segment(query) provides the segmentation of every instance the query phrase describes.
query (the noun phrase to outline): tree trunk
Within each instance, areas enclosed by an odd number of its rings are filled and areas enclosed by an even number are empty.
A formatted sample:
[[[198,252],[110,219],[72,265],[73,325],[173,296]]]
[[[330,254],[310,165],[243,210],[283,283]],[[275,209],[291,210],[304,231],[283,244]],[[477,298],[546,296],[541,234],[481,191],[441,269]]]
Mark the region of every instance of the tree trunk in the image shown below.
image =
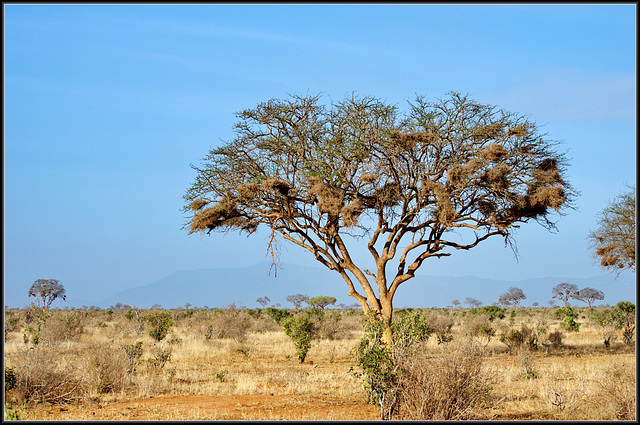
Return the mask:
[[[382,340],[387,347],[390,348],[392,347],[393,338],[392,323],[393,309],[391,299],[381,300],[381,304],[382,310],[379,315],[383,323],[384,329],[382,337]]]

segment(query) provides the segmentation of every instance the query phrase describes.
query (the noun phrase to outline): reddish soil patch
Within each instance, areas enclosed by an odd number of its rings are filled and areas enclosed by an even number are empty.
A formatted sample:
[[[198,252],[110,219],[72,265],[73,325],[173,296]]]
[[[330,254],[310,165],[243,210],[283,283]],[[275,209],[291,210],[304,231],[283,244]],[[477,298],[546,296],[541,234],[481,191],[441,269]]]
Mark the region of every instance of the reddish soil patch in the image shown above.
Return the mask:
[[[45,420],[76,420],[80,419],[105,420],[210,420],[214,419],[235,420],[375,420],[380,418],[376,406],[366,404],[361,398],[356,397],[344,399],[327,396],[321,398],[314,396],[280,395],[221,395],[219,396],[164,396],[147,399],[113,403],[102,406],[98,405],[83,405],[37,409],[29,411],[28,419]]]

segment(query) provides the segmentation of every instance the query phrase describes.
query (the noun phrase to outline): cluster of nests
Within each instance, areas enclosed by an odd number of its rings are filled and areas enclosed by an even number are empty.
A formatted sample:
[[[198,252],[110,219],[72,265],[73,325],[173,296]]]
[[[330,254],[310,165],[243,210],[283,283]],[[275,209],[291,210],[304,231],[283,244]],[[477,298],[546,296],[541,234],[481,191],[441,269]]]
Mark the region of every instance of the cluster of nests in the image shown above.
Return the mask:
[[[529,130],[525,124],[520,124],[506,129],[503,123],[498,122],[487,125],[480,126],[470,135],[470,139],[474,141],[479,141],[493,139],[498,139],[504,137],[512,137],[521,138],[527,135]],[[400,147],[407,150],[413,149],[417,146],[426,146],[434,144],[440,139],[437,133],[432,131],[416,131],[403,133],[397,132],[391,134],[391,139]],[[494,147],[501,146],[497,143],[493,143]],[[486,154],[491,154],[488,150]]]
[[[479,152],[478,155],[464,164],[454,164],[447,172],[448,185],[454,186],[464,184],[466,179],[478,177],[483,182],[494,189],[493,193],[503,193],[509,201],[510,207],[499,212],[497,206],[489,200],[479,201],[478,206],[480,211],[494,222],[507,224],[524,217],[533,218],[546,214],[548,208],[559,209],[567,200],[557,161],[551,158],[543,160],[532,172],[533,179],[529,184],[526,193],[522,195],[509,193],[510,179],[509,175],[511,171],[507,165],[499,164],[489,168],[486,164],[498,161],[508,154],[507,149],[497,143],[492,143]],[[191,221],[190,232],[210,231],[220,226],[234,227],[252,233],[257,227],[258,221],[242,213],[238,206],[265,194],[278,194],[285,199],[299,192],[286,182],[273,178],[269,178],[257,183],[238,184],[234,197],[224,196],[214,206],[205,208],[209,202],[202,199],[197,199],[191,203],[190,208],[196,211]],[[359,194],[347,200],[343,193],[324,183],[320,177],[308,176],[308,190],[313,197],[319,212],[342,218],[343,226],[350,227],[358,224],[358,219],[366,209],[376,210],[397,205],[403,198],[402,187],[396,182],[385,183],[382,187],[375,189],[368,195]],[[456,216],[456,211],[451,201],[451,194],[443,184],[436,180],[424,179],[421,183],[421,195],[432,197],[437,206],[433,214],[438,221],[448,225]],[[376,185],[377,177],[371,173],[360,175],[360,181],[367,184]]]
[[[620,244],[613,243],[596,249],[596,254],[601,257],[601,266],[606,267],[616,266],[619,268],[624,268],[625,266],[624,262],[620,261],[620,257],[614,254],[616,251],[620,252]],[[603,242],[603,238],[599,238],[599,242]]]

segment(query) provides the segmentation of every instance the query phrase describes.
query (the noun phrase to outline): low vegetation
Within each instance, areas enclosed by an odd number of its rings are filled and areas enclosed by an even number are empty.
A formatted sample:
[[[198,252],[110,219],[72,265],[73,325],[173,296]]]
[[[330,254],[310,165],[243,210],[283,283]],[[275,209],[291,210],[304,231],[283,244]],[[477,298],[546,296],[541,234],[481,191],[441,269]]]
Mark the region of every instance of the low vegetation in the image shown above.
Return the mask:
[[[499,307],[396,310],[392,347],[387,346],[382,337],[384,326],[357,310],[328,308],[268,309],[204,309],[146,310],[130,308],[67,310],[45,310],[33,307],[21,310],[5,310],[5,418],[33,420],[52,419],[95,419],[95,406],[172,395],[186,396],[265,395],[307,397],[317,401],[330,396],[355,401],[363,406],[372,401],[367,419],[445,420],[450,419],[635,420],[635,305],[625,302],[612,307],[506,308]],[[195,411],[184,417],[151,417],[155,419],[227,419],[221,414],[208,417]],[[299,416],[247,416],[234,419],[295,419]],[[307,419],[327,419],[320,416],[303,416]],[[346,421],[352,417],[335,417]]]

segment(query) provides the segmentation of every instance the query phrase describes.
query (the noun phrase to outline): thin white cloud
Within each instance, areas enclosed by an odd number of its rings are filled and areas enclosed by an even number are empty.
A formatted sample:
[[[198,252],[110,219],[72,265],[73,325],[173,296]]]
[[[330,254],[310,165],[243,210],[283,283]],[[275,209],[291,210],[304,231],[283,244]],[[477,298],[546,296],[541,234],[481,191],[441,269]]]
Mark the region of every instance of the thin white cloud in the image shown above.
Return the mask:
[[[275,43],[303,47],[310,49],[317,49],[333,51],[346,51],[361,54],[389,54],[395,51],[368,44],[359,44],[333,40],[329,38],[317,38],[305,36],[306,34],[286,32],[286,29],[278,32],[252,29],[248,29],[240,25],[198,24],[192,22],[182,23],[177,20],[162,20],[158,19],[148,20],[137,18],[117,18],[117,24],[137,29],[142,28],[167,34],[173,34],[177,36],[189,36],[209,38],[232,38],[239,40],[254,41],[260,43]]]

